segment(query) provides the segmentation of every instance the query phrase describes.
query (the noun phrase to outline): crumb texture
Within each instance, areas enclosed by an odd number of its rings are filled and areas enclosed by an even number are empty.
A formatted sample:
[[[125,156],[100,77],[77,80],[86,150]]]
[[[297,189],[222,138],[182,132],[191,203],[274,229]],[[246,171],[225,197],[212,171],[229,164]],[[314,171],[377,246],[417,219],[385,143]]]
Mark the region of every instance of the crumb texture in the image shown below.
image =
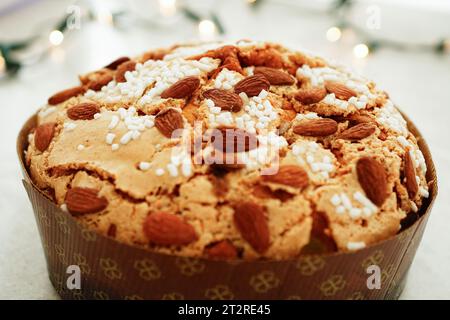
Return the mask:
[[[133,58],[121,57],[100,69],[80,76],[80,85],[55,93],[38,113],[38,125],[30,134],[26,157],[32,179],[41,190],[51,196],[59,206],[91,229],[122,242],[169,254],[216,259],[292,259],[303,253],[319,253],[357,250],[394,235],[400,230],[402,220],[416,213],[428,194],[425,160],[406,122],[389,97],[372,82],[326,60],[271,43],[239,41],[231,43],[213,43],[197,45],[182,45],[150,51]]]

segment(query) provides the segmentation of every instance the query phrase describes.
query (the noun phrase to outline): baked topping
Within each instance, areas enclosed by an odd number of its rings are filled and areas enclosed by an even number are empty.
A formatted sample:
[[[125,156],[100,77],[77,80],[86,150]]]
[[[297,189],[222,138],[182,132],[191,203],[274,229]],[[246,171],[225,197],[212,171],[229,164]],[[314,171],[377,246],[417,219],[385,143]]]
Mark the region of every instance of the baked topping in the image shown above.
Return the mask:
[[[333,81],[326,81],[325,83],[325,87],[328,92],[334,94],[336,98],[343,100],[348,100],[352,97],[356,97],[357,93],[342,83]]]
[[[345,130],[338,135],[337,138],[340,139],[353,140],[355,141],[363,139],[371,135],[375,132],[376,128],[376,127],[373,123],[369,123],[365,122],[367,123],[361,123],[354,126]]]
[[[120,57],[118,58],[107,65],[106,64],[105,68],[113,70],[116,70],[117,68],[117,67],[130,60],[130,58],[128,57]]]
[[[84,93],[85,92],[85,88],[81,86],[77,86],[77,87],[70,88],[59,92],[48,98],[48,104],[51,105],[56,105],[61,103],[71,98],[79,95]]]
[[[258,204],[247,202],[238,204],[234,208],[234,222],[241,235],[258,253],[264,253],[268,248],[270,244],[270,235],[266,217],[263,208]]]
[[[98,190],[90,188],[75,187],[68,190],[65,199],[65,203],[70,213],[78,215],[84,214],[95,213],[103,210],[107,207],[108,203],[106,198],[98,195]]]
[[[159,245],[186,245],[198,239],[194,228],[177,215],[161,212],[156,212],[148,215],[144,223],[144,231],[150,242]]]
[[[42,152],[46,150],[51,142],[54,136],[55,132],[56,123],[46,123],[39,125],[36,129],[34,138],[34,142],[37,149]]]
[[[301,89],[296,93],[295,98],[297,100],[303,104],[307,105],[317,103],[324,99],[327,93],[326,89],[323,87],[310,87],[312,88],[307,88]]]
[[[211,89],[203,92],[203,97],[207,99],[211,99],[215,105],[223,110],[234,112],[238,112],[241,110],[243,103],[240,97],[236,94],[232,92],[219,89]]]
[[[362,188],[365,192],[367,196],[372,202],[378,206],[382,206],[388,195],[387,175],[384,166],[375,159],[371,157],[362,157],[357,161],[356,166],[358,180]]]
[[[127,81],[126,77],[126,73],[131,71],[135,70],[136,64],[136,62],[131,60],[123,63],[118,66],[115,75],[115,81],[118,83]]]
[[[251,97],[259,95],[262,90],[264,90],[268,91],[270,85],[269,81],[262,75],[260,74],[256,74],[252,76],[250,76],[242,80],[235,85],[234,90],[237,94],[241,93],[245,93],[248,97]]]
[[[70,119],[75,120],[90,120],[94,119],[95,114],[97,114],[100,112],[100,108],[96,103],[92,103],[86,102],[85,103],[81,103],[69,108],[67,111],[67,115]]]
[[[188,77],[178,81],[168,88],[161,93],[161,98],[169,98],[180,99],[188,97],[197,89],[200,84],[200,80],[196,77]]]
[[[241,41],[233,44],[211,43],[152,51],[139,57],[117,59],[102,69],[80,76],[81,85],[55,94],[39,112],[35,131],[31,132],[27,158],[35,185],[54,194],[56,203],[92,229],[121,241],[163,253],[218,259],[293,258],[302,252],[311,252],[318,240],[329,251],[358,249],[396,234],[406,214],[420,210],[422,198],[428,196],[425,160],[403,117],[384,93],[371,82],[319,58],[289,50],[275,44]]]
[[[305,170],[298,166],[292,165],[284,165],[279,168],[276,174],[272,175],[267,175],[263,176],[263,180],[268,182],[281,184],[300,189],[300,190],[308,186],[308,176]]]
[[[417,180],[414,166],[412,158],[409,150],[406,150],[404,161],[404,170],[406,183],[406,187],[410,198],[414,199],[418,191],[419,186]]]
[[[156,115],[155,120],[155,126],[165,137],[170,138],[172,137],[174,131],[178,129],[182,129],[184,125],[183,124],[183,118],[180,112],[172,108],[167,109],[163,110]]]
[[[254,74],[260,74],[262,75],[268,80],[271,85],[291,85],[295,83],[295,82],[294,78],[284,71],[278,69],[260,66],[259,67],[255,67],[254,72]]]
[[[337,122],[332,119],[323,118],[323,119],[306,120],[301,122],[293,127],[293,130],[295,134],[306,136],[324,137],[335,133],[337,130]]]

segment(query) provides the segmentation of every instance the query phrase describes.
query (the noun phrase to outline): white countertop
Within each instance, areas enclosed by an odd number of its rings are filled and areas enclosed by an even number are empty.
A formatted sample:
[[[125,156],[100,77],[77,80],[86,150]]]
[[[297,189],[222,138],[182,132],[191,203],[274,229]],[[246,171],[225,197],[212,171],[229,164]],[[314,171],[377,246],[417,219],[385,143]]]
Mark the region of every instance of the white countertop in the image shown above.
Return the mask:
[[[325,32],[333,23],[328,16],[304,16],[276,5],[253,15],[241,1],[221,2],[220,15],[231,39],[248,38],[265,39],[287,43],[294,47],[306,47],[327,56],[332,56],[352,66],[363,74],[379,83],[402,108],[418,126],[429,144],[437,168],[440,191],[422,241],[410,271],[408,281],[401,299],[450,299],[450,279],[447,274],[450,267],[450,196],[450,75],[450,56],[439,56],[433,53],[421,52],[402,52],[389,49],[382,49],[363,61],[353,60],[350,45],[346,43],[336,44],[327,42],[324,37]],[[73,32],[67,37],[63,45],[42,61],[23,70],[17,77],[0,81],[0,144],[2,152],[0,166],[0,299],[59,299],[48,280],[44,257],[33,213],[25,191],[21,183],[21,175],[15,150],[16,136],[25,120],[56,91],[77,84],[76,75],[96,68],[118,56],[135,54],[150,48],[195,39],[197,30],[196,26],[186,21],[179,21],[172,27],[131,27],[121,30],[94,23],[83,24],[81,29]],[[0,18],[0,36],[4,27]],[[275,16],[283,17],[276,21]]]

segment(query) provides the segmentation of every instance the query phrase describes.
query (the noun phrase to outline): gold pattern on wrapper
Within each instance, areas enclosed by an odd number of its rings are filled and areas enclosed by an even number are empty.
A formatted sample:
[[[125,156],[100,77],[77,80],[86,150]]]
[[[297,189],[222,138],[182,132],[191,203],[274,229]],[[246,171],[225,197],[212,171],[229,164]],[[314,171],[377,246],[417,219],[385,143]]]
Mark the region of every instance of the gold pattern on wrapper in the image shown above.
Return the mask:
[[[100,258],[100,264],[102,271],[103,269],[104,274],[108,279],[113,280],[117,280],[122,278],[122,273],[119,269],[118,265],[116,261],[110,258]]]
[[[411,236],[412,229],[411,228],[406,230],[405,231],[400,233],[398,237],[399,237],[399,241],[402,243],[405,243]]]
[[[73,290],[72,296],[74,300],[84,300],[86,299],[82,292],[79,290]]]
[[[250,279],[250,285],[256,292],[260,293],[264,293],[276,287],[280,284],[280,280],[276,277],[275,273],[267,270],[257,274]]]
[[[323,294],[323,295],[327,297],[336,295],[337,292],[343,290],[346,285],[346,281],[342,275],[333,275],[323,282],[320,286],[320,290]]]
[[[139,276],[143,279],[147,281],[158,279],[161,277],[161,272],[155,262],[149,259],[143,259],[141,260],[136,260],[134,264],[134,268],[138,270]]]
[[[180,293],[176,292],[173,292],[169,293],[163,294],[163,297],[162,295],[161,300],[182,300],[184,299],[184,295]]]
[[[57,219],[58,226],[63,233],[66,234],[70,233],[70,230],[67,224],[67,220],[66,216],[62,215],[58,215],[60,216],[56,216],[56,221]]]
[[[81,232],[81,234],[84,240],[88,242],[92,242],[96,241],[97,237],[97,234],[94,232],[88,229],[83,229]]]
[[[217,286],[207,289],[205,293],[205,297],[211,300],[230,300],[234,299],[234,295],[230,288],[226,285],[217,285]]]
[[[60,244],[57,244],[53,247],[55,247],[55,251],[57,256],[59,260],[63,265],[67,265],[68,263],[65,253],[65,251],[64,247]]]
[[[132,294],[134,295],[129,295],[124,297],[124,300],[143,300],[145,299],[140,296],[136,294]]]
[[[106,292],[102,291],[94,291],[93,295],[96,300],[108,300],[110,299],[108,294]]]
[[[393,264],[391,264],[386,267],[383,268],[381,274],[381,282],[382,284],[386,283],[389,278],[390,277],[392,276],[395,270],[395,268]]]
[[[74,253],[73,258],[75,264],[79,266],[81,271],[83,275],[88,275],[91,273],[91,269],[87,261],[86,257],[79,253]]]
[[[321,270],[325,265],[325,261],[322,257],[316,256],[306,256],[304,257],[300,257],[297,262],[296,267],[298,269],[299,269],[301,274],[305,276],[310,276],[312,275],[319,270]]]
[[[365,298],[363,294],[359,291],[352,293],[351,295],[347,297],[347,300],[364,300]]]
[[[435,170],[428,147],[415,127],[406,116],[410,130],[418,139],[419,146],[424,155],[428,169],[427,177],[430,187],[430,196],[419,211],[420,219],[396,236],[354,252],[323,255],[305,255],[296,259],[281,261],[215,261],[204,259],[179,257],[156,253],[139,247],[129,246],[96,233],[82,225],[69,214],[56,205],[34,185],[29,176],[23,158],[29,131],[36,126],[36,115],[24,125],[18,139],[17,149],[24,178],[23,183],[32,204],[41,237],[51,281],[60,296],[65,299],[162,299],[166,300],[197,299],[397,299],[405,284],[407,273],[423,234],[432,205],[437,194],[437,183]],[[371,290],[367,288],[367,267],[374,264],[380,266],[382,281],[381,290]],[[81,289],[69,290],[66,285],[68,265],[77,264],[81,271]]]
[[[379,266],[383,262],[384,256],[383,252],[381,250],[377,250],[371,255],[365,259],[362,263],[362,268],[365,270],[363,271],[367,270],[368,267],[372,265],[376,265]]]
[[[181,273],[182,274],[189,277],[203,272],[205,268],[205,264],[199,259],[195,258],[178,257],[175,259],[175,263]]]
[[[47,214],[48,213],[43,212],[39,215],[39,219],[38,219],[41,224],[42,225],[49,226],[50,222],[49,218]]]
[[[290,295],[292,296],[288,296],[286,300],[302,300],[302,298],[300,296],[296,295]]]

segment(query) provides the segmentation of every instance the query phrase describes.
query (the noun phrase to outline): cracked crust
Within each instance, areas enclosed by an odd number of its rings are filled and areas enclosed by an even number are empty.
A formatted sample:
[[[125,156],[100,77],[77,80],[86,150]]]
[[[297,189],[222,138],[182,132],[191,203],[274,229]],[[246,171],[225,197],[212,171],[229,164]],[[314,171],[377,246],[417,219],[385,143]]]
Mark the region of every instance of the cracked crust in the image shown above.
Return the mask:
[[[405,121],[384,92],[378,89],[375,84],[325,60],[288,49],[276,44],[241,41],[233,44],[213,43],[204,45],[180,46],[148,52],[131,60],[137,62],[133,68],[121,75],[121,83],[112,80],[118,71],[108,66],[80,77],[85,93],[70,97],[58,104],[43,106],[38,115],[38,124],[56,123],[55,133],[49,146],[42,152],[37,149],[32,132],[26,156],[32,178],[39,188],[51,195],[56,203],[64,209],[67,190],[75,187],[92,188],[109,202],[103,211],[74,216],[93,230],[122,242],[140,246],[159,252],[193,257],[204,256],[217,243],[232,245],[240,258],[249,259],[265,258],[284,259],[296,257],[303,252],[313,253],[354,250],[387,238],[399,232],[402,219],[420,209],[422,198],[427,196],[426,167],[415,137],[408,131]],[[256,150],[266,149],[265,159],[259,159],[256,151],[239,152],[236,156],[245,162],[239,166],[210,165],[198,162],[198,153],[189,140],[194,134],[199,121],[202,125],[200,132],[221,126],[241,128],[256,136],[259,144]],[[255,97],[240,94],[244,107],[236,112],[220,111],[211,100],[203,98],[203,92],[212,89],[232,90],[237,83],[252,74],[257,66],[272,67],[292,76],[294,84],[272,85]],[[146,218],[154,212],[163,212],[178,215],[195,229],[197,240],[183,246],[162,246],[151,242],[143,228]],[[235,205],[245,201],[262,205],[270,236],[270,244],[264,252],[255,250],[240,233],[233,219]],[[386,170],[389,195],[379,208],[368,199],[360,185],[355,169],[356,162],[363,156],[374,157]],[[274,163],[284,166],[299,166],[306,172],[308,181],[305,189],[280,183],[283,178],[263,179],[260,174]],[[183,134],[175,138],[167,138],[154,124],[156,115],[167,107],[179,111],[183,119]],[[340,81],[357,94],[347,100],[338,100],[338,94],[322,89],[318,102],[304,104],[295,96],[301,91],[327,87],[327,81]],[[295,132],[295,125],[321,118],[329,118],[337,122],[337,131],[324,135],[300,135]],[[198,77],[201,86],[184,98],[161,98],[161,93],[178,80],[193,76]],[[85,102],[97,104],[101,110],[90,120],[72,120],[67,115],[67,109]],[[361,122],[372,122],[376,130],[368,136],[356,141],[337,138],[343,131]],[[406,152],[410,152],[420,192],[410,198],[405,182],[404,162]],[[207,154],[212,150],[200,141],[200,149]]]

